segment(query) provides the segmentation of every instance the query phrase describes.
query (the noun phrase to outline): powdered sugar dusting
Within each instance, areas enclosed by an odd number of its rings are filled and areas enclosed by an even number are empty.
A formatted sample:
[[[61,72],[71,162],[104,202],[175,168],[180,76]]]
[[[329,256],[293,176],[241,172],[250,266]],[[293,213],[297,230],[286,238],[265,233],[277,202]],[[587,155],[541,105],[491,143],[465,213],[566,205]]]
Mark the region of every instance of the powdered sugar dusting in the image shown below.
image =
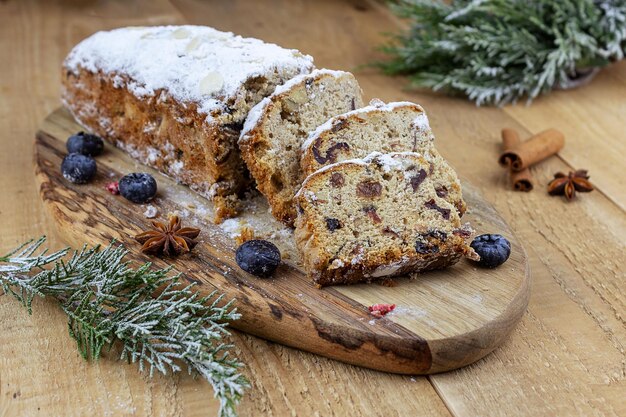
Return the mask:
[[[395,309],[387,315],[391,317],[394,316],[411,316],[415,318],[424,318],[428,316],[428,311],[424,310],[417,307],[408,307],[400,305],[397,305]]]
[[[365,250],[362,246],[358,246],[357,251],[357,253],[352,257],[351,262],[350,260],[351,265],[357,265],[364,261],[365,259]]]
[[[383,154],[379,152],[374,152],[364,158],[363,161],[367,163],[374,163],[382,167],[384,172],[389,172],[392,170],[407,170],[409,166],[415,166],[415,157],[423,157],[422,154],[414,152],[398,152],[386,154]]]
[[[82,68],[95,73],[99,71],[109,74],[124,74],[128,79],[117,76],[113,79],[115,86],[128,88],[137,97],[153,96],[162,89],[179,102],[197,102],[200,113],[209,115],[212,110],[220,109],[224,101],[236,97],[246,81],[257,76],[278,77],[283,80],[311,71],[313,58],[295,50],[287,49],[252,38],[245,38],[203,26],[156,26],[117,29],[97,33],[79,43],[67,57],[64,64],[66,69],[76,73]]]
[[[418,130],[426,131],[431,129],[430,128],[429,121],[427,116],[426,113],[422,112],[415,117],[412,123]]]
[[[265,109],[271,102],[270,97],[267,97],[253,107],[249,112],[244,123],[243,129],[240,134],[240,140],[251,130],[256,126],[259,120],[263,114]]]
[[[278,247],[285,262],[298,268],[300,259],[296,246],[292,230],[277,220],[268,213],[268,204],[265,198],[256,191],[248,192],[241,201],[241,211],[238,217],[227,219],[219,225],[215,225],[212,220],[215,214],[213,203],[199,195],[190,192],[185,186],[163,187],[160,192],[161,196],[152,203],[158,206],[162,200],[175,201],[180,208],[174,213],[183,219],[184,223],[202,228],[201,239],[208,244],[213,244],[218,241],[228,244],[234,244],[233,240],[242,234],[244,228],[251,229],[255,239],[268,239]],[[164,217],[171,213],[163,211],[159,216]]]
[[[321,77],[325,75],[332,76],[336,78],[339,78],[350,74],[346,72],[338,70],[322,69],[317,69],[309,74],[303,74],[295,77],[289,80],[283,84],[277,87],[271,97],[274,97],[288,91],[297,85],[305,82],[310,79],[313,80]]]
[[[237,218],[230,218],[232,219],[227,219],[219,225],[222,230],[231,238],[235,238],[238,234],[239,235],[244,224],[242,223],[241,219]]]
[[[173,145],[168,142],[164,143],[161,150],[150,146],[145,148],[141,148],[131,143],[121,141],[117,141],[116,146],[120,148],[130,155],[134,159],[145,165],[157,168],[157,162],[160,161],[165,165],[162,168],[165,174],[179,181],[180,178],[187,173],[185,169],[184,164],[181,160],[177,160],[175,154]],[[192,184],[191,188],[198,192],[206,197],[209,197],[210,184],[206,183],[199,184]]]

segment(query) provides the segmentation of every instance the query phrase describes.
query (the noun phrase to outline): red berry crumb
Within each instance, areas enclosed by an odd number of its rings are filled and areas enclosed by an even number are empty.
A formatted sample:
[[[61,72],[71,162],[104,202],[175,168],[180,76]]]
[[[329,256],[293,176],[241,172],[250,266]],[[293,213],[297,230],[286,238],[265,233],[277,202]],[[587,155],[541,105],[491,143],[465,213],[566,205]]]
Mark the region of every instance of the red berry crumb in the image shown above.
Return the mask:
[[[119,191],[118,182],[111,182],[106,184],[105,189],[114,195],[119,195],[120,193]]]
[[[396,305],[392,304],[381,303],[379,304],[375,304],[369,307],[368,308],[369,311],[371,315],[377,318],[381,318],[385,316],[387,314],[395,309]]]

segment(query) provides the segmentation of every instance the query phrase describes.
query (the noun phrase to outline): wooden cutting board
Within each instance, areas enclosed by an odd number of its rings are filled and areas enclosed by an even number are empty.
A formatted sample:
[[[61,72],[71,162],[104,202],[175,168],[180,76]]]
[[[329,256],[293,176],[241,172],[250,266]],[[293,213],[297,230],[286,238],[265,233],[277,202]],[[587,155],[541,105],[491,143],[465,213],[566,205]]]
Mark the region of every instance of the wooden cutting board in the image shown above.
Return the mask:
[[[62,237],[75,247],[99,243],[106,244],[113,238],[123,243],[130,252],[130,258],[139,262],[152,261],[159,267],[167,265],[163,260],[143,255],[133,237],[150,226],[150,220],[144,215],[149,206],[133,204],[104,190],[105,184],[131,172],[143,171],[152,173],[160,186],[158,196],[150,205],[156,209],[160,218],[176,212],[182,216],[184,223],[202,228],[201,242],[192,253],[171,261],[187,280],[198,283],[197,289],[205,294],[217,290],[230,299],[234,298],[242,318],[232,325],[236,329],[283,344],[356,365],[389,372],[408,374],[428,374],[455,369],[477,361],[499,346],[521,318],[528,304],[530,271],[524,250],[502,218],[469,184],[464,184],[464,195],[470,209],[464,217],[480,233],[501,233],[511,241],[512,253],[507,263],[494,270],[480,269],[465,260],[446,270],[428,272],[415,279],[397,278],[393,287],[370,284],[316,288],[298,267],[298,258],[290,231],[272,220],[262,197],[252,197],[241,217],[219,226],[211,223],[212,209],[206,200],[167,177],[136,162],[120,150],[108,144],[104,153],[97,158],[98,176],[89,185],[76,185],[65,180],[60,173],[60,164],[66,152],[65,143],[67,137],[81,130],[67,111],[58,109],[46,118],[37,134],[35,149],[36,174],[42,199],[52,216]],[[240,270],[234,259],[235,243],[231,235],[242,225],[250,225],[259,237],[275,241],[286,259],[272,279],[259,279]],[[397,309],[382,319],[373,319],[366,307],[376,303],[395,303]]]

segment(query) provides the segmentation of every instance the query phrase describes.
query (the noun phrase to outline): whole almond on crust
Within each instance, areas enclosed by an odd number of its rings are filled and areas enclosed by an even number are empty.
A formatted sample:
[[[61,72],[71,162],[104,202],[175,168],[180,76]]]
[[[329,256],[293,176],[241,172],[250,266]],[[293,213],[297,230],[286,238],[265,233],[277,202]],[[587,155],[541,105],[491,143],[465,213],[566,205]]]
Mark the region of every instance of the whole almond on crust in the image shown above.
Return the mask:
[[[216,72],[209,72],[200,82],[199,88],[202,94],[209,95],[217,92],[223,88],[224,80],[220,73]]]

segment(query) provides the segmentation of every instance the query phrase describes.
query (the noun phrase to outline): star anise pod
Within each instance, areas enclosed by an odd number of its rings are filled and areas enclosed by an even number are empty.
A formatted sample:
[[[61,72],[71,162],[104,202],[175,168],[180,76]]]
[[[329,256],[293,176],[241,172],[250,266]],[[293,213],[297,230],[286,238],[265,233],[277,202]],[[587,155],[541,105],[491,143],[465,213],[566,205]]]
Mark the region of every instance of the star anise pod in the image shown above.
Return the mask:
[[[570,171],[568,176],[561,172],[556,173],[553,180],[548,185],[548,193],[551,195],[564,195],[569,200],[574,198],[576,192],[590,192],[594,189],[591,183],[588,181],[589,177],[586,170],[578,170],[574,172]]]
[[[157,254],[162,253],[167,256],[176,256],[183,253],[189,252],[197,243],[194,239],[199,235],[200,229],[188,227],[181,227],[181,220],[177,215],[171,215],[167,224],[156,221],[152,221],[154,230],[147,231],[137,235],[135,239],[144,246],[140,249],[145,253]]]

